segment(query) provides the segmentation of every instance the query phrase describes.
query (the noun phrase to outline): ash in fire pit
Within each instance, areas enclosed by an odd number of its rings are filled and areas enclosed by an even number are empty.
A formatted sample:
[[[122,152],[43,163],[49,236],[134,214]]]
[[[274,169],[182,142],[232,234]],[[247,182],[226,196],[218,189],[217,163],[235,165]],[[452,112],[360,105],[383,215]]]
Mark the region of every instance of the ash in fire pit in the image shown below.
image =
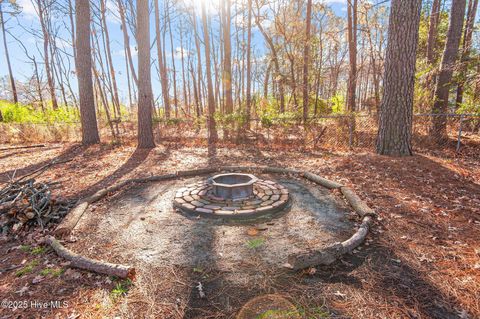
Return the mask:
[[[289,203],[289,193],[287,188],[273,181],[260,179],[250,174],[232,173],[216,175],[204,181],[189,185],[177,191],[174,201],[174,206],[183,212],[196,216],[200,215],[208,217],[235,218],[254,218],[279,212],[285,209]]]

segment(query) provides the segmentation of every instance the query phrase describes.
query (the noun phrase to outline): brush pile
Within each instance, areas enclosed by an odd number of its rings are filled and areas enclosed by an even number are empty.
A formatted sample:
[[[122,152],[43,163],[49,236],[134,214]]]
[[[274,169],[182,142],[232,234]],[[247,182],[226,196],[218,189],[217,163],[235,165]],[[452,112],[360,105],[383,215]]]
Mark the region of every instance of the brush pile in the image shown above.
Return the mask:
[[[34,178],[25,180],[21,180],[8,183],[4,188],[0,190],[0,224],[1,232],[5,233],[10,231],[17,232],[25,226],[30,226],[39,227],[43,230],[51,223],[58,223],[67,213],[69,209],[73,206],[73,202],[64,201],[56,199],[52,196],[51,190],[54,185],[59,184],[55,182],[51,183],[36,182]]]

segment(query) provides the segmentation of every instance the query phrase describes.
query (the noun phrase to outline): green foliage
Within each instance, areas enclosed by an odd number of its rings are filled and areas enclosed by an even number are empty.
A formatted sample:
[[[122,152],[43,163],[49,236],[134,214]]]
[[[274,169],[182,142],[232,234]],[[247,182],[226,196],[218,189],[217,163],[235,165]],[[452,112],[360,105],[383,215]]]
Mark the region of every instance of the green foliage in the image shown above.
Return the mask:
[[[33,106],[27,105],[17,104],[5,101],[0,101],[0,110],[2,113],[3,121],[9,123],[43,123],[74,122],[79,120],[79,114],[74,108],[60,107],[55,110],[51,108],[46,108],[44,112],[39,108],[34,108]]]
[[[219,125],[222,129],[229,130],[234,130],[235,128],[239,128],[244,126],[247,122],[247,115],[244,109],[239,109],[241,110],[237,110],[230,114],[221,114],[220,112],[216,112],[214,115],[215,120],[218,126]]]
[[[39,255],[44,253],[48,250],[46,249],[48,248],[39,246],[37,247],[36,247],[31,250],[31,254],[35,255]]]
[[[20,277],[24,275],[32,272],[35,267],[39,264],[39,262],[38,260],[34,260],[22,268],[17,271],[16,274],[17,277]]]
[[[337,94],[333,96],[330,100],[330,102],[332,106],[332,113],[335,114],[339,114],[344,113],[345,109],[345,98],[344,96],[337,93]]]
[[[58,277],[62,275],[65,271],[65,269],[61,268],[56,268],[58,269],[52,268],[44,268],[44,269],[40,271],[40,275],[44,276],[48,276],[51,275],[54,277]]]
[[[311,319],[318,319],[329,318],[331,317],[329,312],[322,307],[298,307],[298,310],[302,318]]]
[[[119,282],[114,286],[116,287],[112,289],[111,293],[111,297],[114,299],[124,296],[128,293],[129,290],[132,285],[132,281],[130,279],[126,279]]]
[[[29,245],[21,245],[20,248],[21,251],[26,253],[30,252],[31,248]]]
[[[255,249],[261,247],[263,244],[264,246],[265,240],[262,238],[256,238],[254,239],[248,240],[246,243],[247,247],[251,249]]]
[[[297,314],[299,314],[294,310],[268,310],[256,316],[255,319],[279,319],[298,318]]]

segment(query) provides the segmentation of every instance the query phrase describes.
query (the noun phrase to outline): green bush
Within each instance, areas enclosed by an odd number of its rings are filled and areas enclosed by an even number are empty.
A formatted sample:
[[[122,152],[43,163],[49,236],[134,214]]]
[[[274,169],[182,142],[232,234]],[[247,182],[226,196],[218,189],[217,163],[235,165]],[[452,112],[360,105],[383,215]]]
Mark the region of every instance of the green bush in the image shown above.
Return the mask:
[[[71,122],[79,121],[79,116],[77,110],[71,107],[69,108],[62,106],[56,109],[48,108],[44,111],[39,108],[35,108],[30,105],[23,105],[17,102],[17,104],[5,101],[0,101],[0,109],[3,118],[3,122],[10,123],[48,123]]]

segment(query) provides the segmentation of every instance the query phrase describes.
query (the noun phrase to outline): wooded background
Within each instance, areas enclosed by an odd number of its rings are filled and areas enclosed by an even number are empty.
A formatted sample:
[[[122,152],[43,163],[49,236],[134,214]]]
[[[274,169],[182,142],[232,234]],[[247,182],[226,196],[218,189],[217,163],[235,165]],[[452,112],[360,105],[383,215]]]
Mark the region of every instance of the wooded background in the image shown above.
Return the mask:
[[[109,130],[108,135],[117,140],[128,131],[128,122],[138,123],[139,147],[152,147],[154,143],[152,128],[159,127],[163,136],[170,125],[182,130],[195,128],[197,136],[203,127],[211,145],[219,136],[225,139],[253,136],[258,139],[259,127],[268,134],[268,129],[282,127],[285,135],[303,136],[304,143],[316,143],[324,138],[324,127],[346,133],[349,146],[355,145],[362,130],[370,133],[379,153],[411,154],[412,117],[414,113],[433,114],[422,119],[422,132],[443,146],[460,131],[458,123],[467,120],[467,131],[477,132],[479,128],[480,75],[479,34],[476,22],[478,0],[385,1],[239,0],[213,1],[171,0],[155,1],[111,0],[76,1],[68,0],[35,0],[7,1],[0,1],[3,45],[7,76],[0,82],[2,98],[19,104],[1,103],[2,121],[7,122],[36,123],[68,123],[81,121],[83,143],[96,143],[99,139],[96,122]],[[366,114],[370,121],[361,121]]]

